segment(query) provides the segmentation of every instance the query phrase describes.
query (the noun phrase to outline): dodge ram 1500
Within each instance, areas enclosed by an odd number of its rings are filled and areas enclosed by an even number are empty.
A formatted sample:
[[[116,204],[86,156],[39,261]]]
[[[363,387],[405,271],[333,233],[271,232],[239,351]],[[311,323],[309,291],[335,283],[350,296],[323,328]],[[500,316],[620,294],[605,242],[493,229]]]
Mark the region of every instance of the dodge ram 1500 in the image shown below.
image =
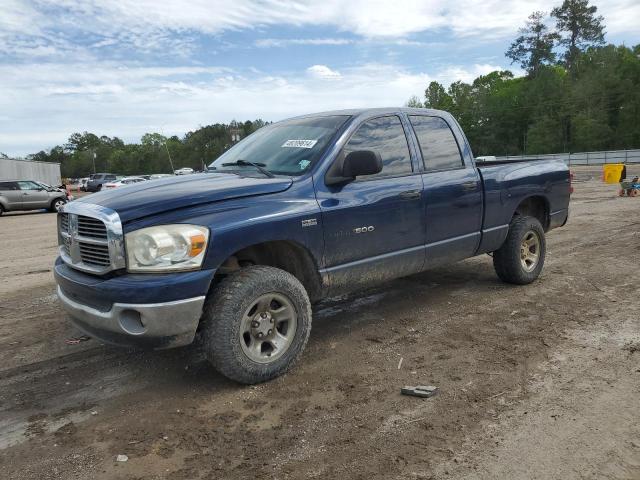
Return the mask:
[[[507,283],[526,284],[535,280],[542,270],[546,253],[545,233],[566,223],[571,190],[569,171],[561,161],[489,162],[477,168],[469,143],[457,122],[447,112],[424,109],[363,109],[312,114],[271,124],[248,136],[211,163],[208,173],[158,179],[91,195],[64,205],[58,217],[59,255],[54,269],[61,303],[79,328],[108,343],[165,348],[186,345],[200,337],[206,356],[223,375],[242,383],[262,382],[286,372],[301,355],[311,331],[312,304],[322,298],[489,252],[498,276]]]

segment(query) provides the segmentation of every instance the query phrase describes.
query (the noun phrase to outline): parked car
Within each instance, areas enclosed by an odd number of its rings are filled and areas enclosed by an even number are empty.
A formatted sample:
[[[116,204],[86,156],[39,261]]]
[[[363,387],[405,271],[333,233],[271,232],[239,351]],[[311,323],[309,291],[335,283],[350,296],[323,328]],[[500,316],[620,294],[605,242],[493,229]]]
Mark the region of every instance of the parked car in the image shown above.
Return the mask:
[[[118,180],[118,176],[114,174],[106,173],[98,173],[90,175],[85,188],[86,192],[96,192],[102,189],[104,183],[111,182]]]
[[[108,182],[103,184],[103,188],[110,189],[119,187],[132,184],[147,181],[141,177],[123,177],[123,178],[114,182]]]
[[[191,168],[186,167],[174,171],[174,174],[177,175],[187,175],[195,173],[193,172],[195,171]]]
[[[105,192],[68,203],[59,215],[60,256],[54,267],[60,301],[78,327],[95,337],[116,344],[168,348],[192,343],[198,331],[205,355],[222,374],[241,383],[258,383],[287,372],[304,350],[311,329],[313,301],[489,252],[501,280],[520,285],[533,282],[544,268],[547,232],[567,222],[571,187],[568,167],[561,161],[500,161],[477,167],[469,144],[456,120],[447,112],[425,109],[368,109],[331,112],[294,118],[266,126],[239,142],[210,165],[210,172],[131,186],[121,192]]]
[[[87,184],[89,180],[88,176],[83,178],[79,179],[78,183],[80,191],[87,191]]]
[[[48,209],[52,212],[56,212],[68,201],[66,190],[62,190],[53,188],[32,180],[0,180],[0,215],[5,212],[23,210]]]
[[[34,182],[41,186],[46,190],[51,192],[56,191],[62,192],[65,194],[67,201],[71,201],[75,198],[71,195],[67,188],[63,185],[62,185],[55,187],[39,181]]]
[[[163,178],[172,177],[174,176],[170,174],[169,174],[151,174],[149,180],[155,180]]]

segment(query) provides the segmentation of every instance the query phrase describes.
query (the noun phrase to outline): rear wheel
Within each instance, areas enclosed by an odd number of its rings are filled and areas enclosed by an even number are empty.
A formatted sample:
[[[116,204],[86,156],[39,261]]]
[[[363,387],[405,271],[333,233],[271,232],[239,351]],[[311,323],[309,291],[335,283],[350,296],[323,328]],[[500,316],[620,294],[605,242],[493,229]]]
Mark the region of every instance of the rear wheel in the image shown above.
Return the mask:
[[[505,282],[522,285],[530,283],[537,279],[543,268],[546,250],[546,244],[544,230],[541,224],[536,218],[525,216],[517,216],[512,220],[507,237],[500,249],[494,252],[493,259],[494,268],[499,277]]]
[[[0,204],[0,217],[5,211],[4,207]]]
[[[292,275],[282,270],[266,266],[252,266],[241,270],[225,278],[211,293],[206,304],[203,317],[203,337],[205,354],[216,369],[225,376],[240,383],[250,384],[263,382],[281,375],[291,368],[304,349],[311,329],[311,304],[303,285]]]
[[[636,189],[631,189],[629,193],[629,196],[634,197],[638,196],[640,194],[640,190]]]

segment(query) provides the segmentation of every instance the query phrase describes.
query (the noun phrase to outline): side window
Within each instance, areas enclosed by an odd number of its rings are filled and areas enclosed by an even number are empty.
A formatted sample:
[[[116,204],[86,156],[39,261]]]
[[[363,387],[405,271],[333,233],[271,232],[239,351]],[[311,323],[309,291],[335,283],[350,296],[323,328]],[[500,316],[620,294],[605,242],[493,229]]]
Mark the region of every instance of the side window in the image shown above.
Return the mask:
[[[381,156],[383,167],[381,173],[359,177],[358,180],[383,177],[404,175],[412,173],[411,159],[405,134],[399,117],[394,115],[372,119],[363,123],[353,135],[343,149],[345,155],[352,151],[361,150],[370,150],[377,151]]]
[[[114,175],[106,175],[105,178],[105,180],[111,181],[112,180],[116,180],[116,176]]]
[[[464,164],[455,138],[449,126],[442,118],[425,116],[410,116],[410,120],[418,139],[426,171],[448,170],[453,169],[463,168]]]
[[[18,186],[16,182],[0,182],[0,190],[6,191],[19,190]]]
[[[27,181],[19,181],[21,182],[17,182],[21,190],[35,190],[42,189],[42,187],[38,185],[33,182]]]

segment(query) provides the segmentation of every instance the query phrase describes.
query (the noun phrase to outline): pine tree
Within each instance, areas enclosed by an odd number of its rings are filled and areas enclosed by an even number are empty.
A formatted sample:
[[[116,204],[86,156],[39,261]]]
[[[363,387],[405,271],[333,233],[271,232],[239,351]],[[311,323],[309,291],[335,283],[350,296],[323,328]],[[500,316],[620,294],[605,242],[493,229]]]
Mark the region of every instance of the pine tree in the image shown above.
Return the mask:
[[[512,63],[517,63],[533,77],[537,75],[542,65],[551,64],[555,62],[555,54],[553,50],[556,43],[559,39],[559,35],[554,32],[549,32],[547,27],[544,22],[545,12],[536,11],[529,16],[525,27],[519,30],[520,35],[511,45],[505,55],[512,60]]]
[[[601,15],[596,17],[597,7],[589,5],[589,0],[564,0],[562,5],[553,9],[550,15],[556,19],[556,29],[561,36],[560,43],[566,47],[564,59],[567,68],[575,77],[577,70],[577,60],[581,52],[592,46],[598,46],[604,44],[604,27],[602,23],[604,19]]]

